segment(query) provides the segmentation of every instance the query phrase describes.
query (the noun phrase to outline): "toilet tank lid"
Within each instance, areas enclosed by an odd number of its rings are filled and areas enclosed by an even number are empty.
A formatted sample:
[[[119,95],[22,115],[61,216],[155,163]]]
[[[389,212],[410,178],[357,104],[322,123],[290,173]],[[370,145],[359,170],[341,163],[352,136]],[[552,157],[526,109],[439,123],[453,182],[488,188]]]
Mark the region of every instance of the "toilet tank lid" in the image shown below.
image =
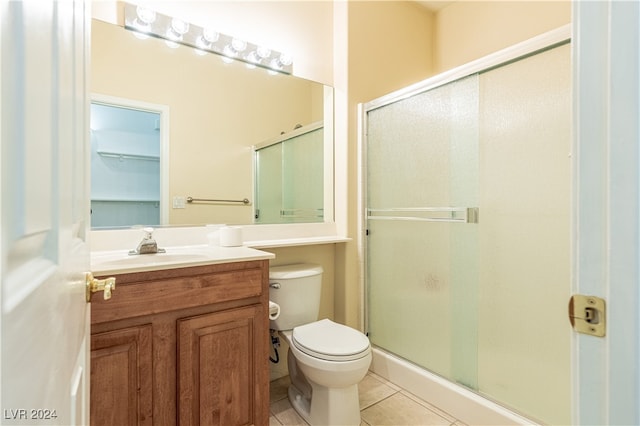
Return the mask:
[[[269,279],[292,279],[313,276],[323,273],[323,269],[320,265],[314,264],[293,264],[289,265],[277,266],[269,268]]]

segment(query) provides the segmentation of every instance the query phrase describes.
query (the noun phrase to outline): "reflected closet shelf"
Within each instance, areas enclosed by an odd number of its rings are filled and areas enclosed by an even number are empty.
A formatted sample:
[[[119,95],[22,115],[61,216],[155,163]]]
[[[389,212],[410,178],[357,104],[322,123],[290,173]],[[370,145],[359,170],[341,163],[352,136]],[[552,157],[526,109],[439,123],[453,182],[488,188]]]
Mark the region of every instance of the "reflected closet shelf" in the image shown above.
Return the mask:
[[[97,152],[100,156],[110,158],[116,158],[122,160],[130,159],[134,160],[153,161],[159,162],[160,158],[159,155],[149,155],[137,154],[123,153],[113,152],[98,150]]]
[[[121,198],[115,198],[102,197],[98,198],[92,198],[90,202],[114,202],[145,203],[159,203],[160,201],[159,199],[155,199],[147,198],[149,199],[137,198],[131,198],[127,199]]]

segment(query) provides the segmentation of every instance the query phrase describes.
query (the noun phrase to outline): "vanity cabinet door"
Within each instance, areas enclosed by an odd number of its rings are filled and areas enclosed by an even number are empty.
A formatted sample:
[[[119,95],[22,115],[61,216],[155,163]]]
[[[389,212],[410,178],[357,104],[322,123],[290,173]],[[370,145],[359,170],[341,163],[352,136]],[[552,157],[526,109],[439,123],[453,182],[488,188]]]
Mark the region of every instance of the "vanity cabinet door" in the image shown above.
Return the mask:
[[[97,426],[152,425],[152,362],[152,325],[146,324],[93,334],[91,341],[90,423]]]
[[[217,312],[179,320],[177,326],[178,340],[178,416],[180,425],[262,425],[268,423],[268,358],[266,354],[267,334],[264,308],[260,305],[251,305],[244,307]]]

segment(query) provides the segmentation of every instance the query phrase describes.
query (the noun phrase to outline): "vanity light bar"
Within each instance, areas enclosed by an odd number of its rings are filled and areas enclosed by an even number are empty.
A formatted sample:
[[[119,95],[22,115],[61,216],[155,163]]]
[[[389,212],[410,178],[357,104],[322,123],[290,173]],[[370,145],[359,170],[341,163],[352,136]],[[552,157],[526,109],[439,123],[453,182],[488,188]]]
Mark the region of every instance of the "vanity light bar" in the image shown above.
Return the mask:
[[[232,60],[238,60],[253,66],[261,67],[269,70],[285,74],[292,74],[292,58],[286,54],[247,42],[237,38],[217,32],[213,29],[200,27],[176,18],[158,13],[150,9],[135,5],[124,3],[125,28],[137,33],[163,39],[169,43],[180,44],[192,47],[200,51],[214,53]]]

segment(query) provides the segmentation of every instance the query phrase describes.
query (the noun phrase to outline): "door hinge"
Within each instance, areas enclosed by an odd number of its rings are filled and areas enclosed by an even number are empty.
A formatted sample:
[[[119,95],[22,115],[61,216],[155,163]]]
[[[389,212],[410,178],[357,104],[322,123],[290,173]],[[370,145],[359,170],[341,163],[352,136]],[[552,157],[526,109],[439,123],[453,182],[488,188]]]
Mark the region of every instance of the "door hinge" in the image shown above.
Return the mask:
[[[604,337],[606,332],[606,304],[604,299],[594,296],[589,296],[577,294],[572,296],[569,302],[569,319],[575,331],[582,333],[600,337]]]

